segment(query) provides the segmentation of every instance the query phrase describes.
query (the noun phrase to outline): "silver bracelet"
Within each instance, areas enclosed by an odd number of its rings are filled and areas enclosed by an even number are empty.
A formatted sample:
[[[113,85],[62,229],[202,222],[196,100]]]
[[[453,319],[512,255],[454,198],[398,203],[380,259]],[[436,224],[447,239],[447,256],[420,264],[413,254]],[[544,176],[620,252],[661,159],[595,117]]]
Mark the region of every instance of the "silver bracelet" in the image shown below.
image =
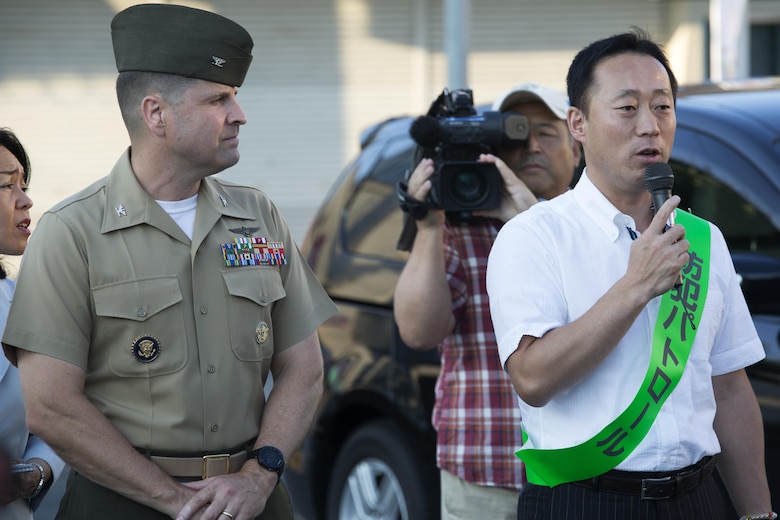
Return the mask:
[[[43,466],[35,462],[28,462],[37,468],[40,472],[40,478],[36,488],[31,495],[24,497],[27,499],[32,499],[39,495],[43,488],[45,484],[45,472]],[[764,518],[769,518],[767,517],[761,517]]]
[[[778,518],[778,514],[774,512],[769,512],[768,513],[752,514],[748,515],[744,515],[738,520],[774,520]]]

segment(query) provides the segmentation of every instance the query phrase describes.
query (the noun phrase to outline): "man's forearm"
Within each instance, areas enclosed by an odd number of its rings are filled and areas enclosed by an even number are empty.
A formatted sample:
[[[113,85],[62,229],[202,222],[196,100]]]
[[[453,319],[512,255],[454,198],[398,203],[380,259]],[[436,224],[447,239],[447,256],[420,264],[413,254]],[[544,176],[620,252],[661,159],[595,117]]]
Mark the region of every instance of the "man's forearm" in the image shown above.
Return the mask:
[[[732,373],[714,377],[713,382],[717,404],[716,416],[714,426],[721,445],[721,452],[718,469],[730,495],[738,515],[763,513],[771,510],[771,500],[768,488],[765,466],[763,424],[760,410],[754,393],[743,369]]]
[[[39,436],[73,468],[91,480],[135,501],[164,512],[172,514],[185,499],[186,490],[163,472],[160,468],[137,452],[126,439],[94,405],[83,395],[83,371],[74,366],[47,356],[26,353],[19,358],[20,377],[24,391],[28,425],[31,432]]]
[[[135,450],[128,442],[92,404],[88,403],[69,407],[61,417],[49,417],[45,426],[37,432],[54,448],[71,467],[91,480],[137,502],[169,514],[179,509],[174,504],[183,503],[184,491],[156,465]]]
[[[444,264],[442,229],[435,229],[420,230],[409,258],[398,280],[394,295],[394,316],[402,338],[411,348],[423,350],[436,347],[454,328],[454,318],[452,314],[452,301]]]
[[[316,332],[301,343],[275,356],[281,358],[280,369],[274,372],[273,387],[264,406],[262,423],[256,444],[257,447],[268,444],[275,446],[288,456],[299,447],[310,427],[320,403],[323,393],[323,372],[320,346]]]

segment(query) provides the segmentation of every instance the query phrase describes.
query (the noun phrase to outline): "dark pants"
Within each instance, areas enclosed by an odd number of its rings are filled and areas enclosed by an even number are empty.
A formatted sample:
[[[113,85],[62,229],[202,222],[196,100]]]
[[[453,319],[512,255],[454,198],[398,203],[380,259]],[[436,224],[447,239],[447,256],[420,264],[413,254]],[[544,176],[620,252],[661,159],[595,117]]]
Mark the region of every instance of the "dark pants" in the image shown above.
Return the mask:
[[[106,488],[95,483],[72,470],[55,520],[170,520],[169,516],[135,502]],[[292,520],[294,516],[292,506],[284,483],[280,482],[270,496],[265,509],[256,520]]]
[[[563,484],[553,488],[527,484],[521,493],[518,503],[518,520],[689,520],[696,519],[719,520],[734,520],[729,513],[731,503],[712,474],[695,489],[688,493],[662,500],[641,500],[639,496],[596,491],[574,484]]]

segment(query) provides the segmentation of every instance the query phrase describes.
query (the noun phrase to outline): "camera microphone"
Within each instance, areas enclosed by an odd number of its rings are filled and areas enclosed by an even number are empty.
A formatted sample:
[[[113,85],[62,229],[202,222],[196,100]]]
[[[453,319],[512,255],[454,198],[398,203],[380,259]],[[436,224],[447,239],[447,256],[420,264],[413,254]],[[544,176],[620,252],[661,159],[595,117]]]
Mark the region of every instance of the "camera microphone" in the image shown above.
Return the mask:
[[[440,142],[444,140],[445,133],[439,120],[430,116],[420,116],[413,121],[410,128],[409,133],[413,140],[421,146],[428,148],[435,148]]]

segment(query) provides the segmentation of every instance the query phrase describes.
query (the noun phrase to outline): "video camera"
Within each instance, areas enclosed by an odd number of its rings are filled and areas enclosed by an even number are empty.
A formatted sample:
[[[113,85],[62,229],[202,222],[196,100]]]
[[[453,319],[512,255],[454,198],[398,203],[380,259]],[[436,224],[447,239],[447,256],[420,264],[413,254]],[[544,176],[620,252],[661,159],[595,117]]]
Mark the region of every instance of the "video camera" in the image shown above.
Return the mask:
[[[493,209],[499,206],[503,185],[503,181],[495,164],[478,162],[479,155],[483,153],[495,153],[495,146],[510,147],[523,145],[528,137],[529,128],[526,117],[516,113],[503,113],[496,111],[487,111],[478,116],[474,107],[472,89],[459,89],[451,92],[445,88],[441,95],[432,104],[427,115],[419,117],[410,126],[410,135],[423,150],[422,156],[434,158],[435,172],[430,179],[433,185],[426,204],[455,214],[460,220],[469,219],[472,211]]]

